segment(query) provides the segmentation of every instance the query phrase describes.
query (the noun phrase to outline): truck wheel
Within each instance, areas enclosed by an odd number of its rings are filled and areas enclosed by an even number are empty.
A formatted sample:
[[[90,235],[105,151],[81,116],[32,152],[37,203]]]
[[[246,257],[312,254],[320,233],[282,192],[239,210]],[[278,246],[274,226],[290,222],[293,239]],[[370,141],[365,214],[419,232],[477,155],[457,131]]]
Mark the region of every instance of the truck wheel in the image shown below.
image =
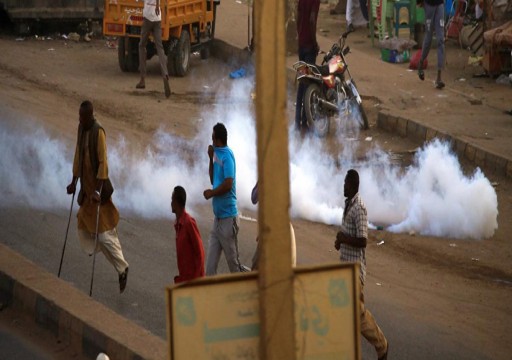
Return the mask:
[[[173,77],[177,76],[176,71],[176,52],[177,44],[175,45],[176,44],[178,40],[174,38],[167,44],[166,43],[167,49],[167,68],[169,76],[173,76]]]
[[[139,66],[138,41],[139,40],[135,38],[121,37],[118,40],[118,55],[119,65],[120,69],[124,72],[134,72],[138,71]]]
[[[205,60],[209,58],[210,52],[210,47],[208,43],[201,45],[200,54],[200,58],[203,60]]]
[[[176,75],[180,77],[185,76],[188,71],[189,67],[191,46],[190,43],[190,36],[187,30],[183,30],[177,45],[175,57],[175,61]]]

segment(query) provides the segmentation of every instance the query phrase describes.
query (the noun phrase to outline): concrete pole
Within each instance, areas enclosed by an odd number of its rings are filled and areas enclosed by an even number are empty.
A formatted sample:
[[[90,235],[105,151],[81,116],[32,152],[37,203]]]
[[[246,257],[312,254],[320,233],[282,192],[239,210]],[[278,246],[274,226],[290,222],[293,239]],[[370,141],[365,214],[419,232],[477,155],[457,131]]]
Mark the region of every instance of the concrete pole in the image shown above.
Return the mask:
[[[288,125],[286,113],[286,76],[285,53],[286,49],[285,26],[286,0],[259,0],[255,1],[256,83],[257,144],[258,156],[259,194],[259,234],[260,248],[259,271],[260,331],[260,358],[268,360],[295,360],[295,329],[293,287],[293,271],[291,265],[291,254],[289,212],[290,201],[289,190]]]

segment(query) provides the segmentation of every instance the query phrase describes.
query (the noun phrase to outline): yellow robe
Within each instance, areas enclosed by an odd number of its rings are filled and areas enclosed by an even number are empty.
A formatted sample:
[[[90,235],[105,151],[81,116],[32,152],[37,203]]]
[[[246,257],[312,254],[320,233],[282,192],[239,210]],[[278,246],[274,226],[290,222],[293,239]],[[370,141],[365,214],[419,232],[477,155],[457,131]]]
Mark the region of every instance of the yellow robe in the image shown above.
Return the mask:
[[[89,150],[89,140],[90,130],[85,132],[85,138],[83,142],[84,147],[82,176],[81,182],[83,187],[84,197],[84,201],[80,207],[77,215],[78,221],[78,229],[87,231],[90,233],[96,233],[96,227],[98,204],[92,201],[92,196],[96,189],[97,179],[104,180],[108,179],[108,167],[107,158],[106,139],[105,132],[99,128],[98,137],[98,146],[97,151],[99,166],[97,174],[95,174],[90,160]],[[98,227],[98,234],[115,228],[119,221],[119,212],[110,198],[106,203],[100,206],[100,211]],[[79,145],[77,141],[74,159],[73,168],[73,176],[79,177]]]

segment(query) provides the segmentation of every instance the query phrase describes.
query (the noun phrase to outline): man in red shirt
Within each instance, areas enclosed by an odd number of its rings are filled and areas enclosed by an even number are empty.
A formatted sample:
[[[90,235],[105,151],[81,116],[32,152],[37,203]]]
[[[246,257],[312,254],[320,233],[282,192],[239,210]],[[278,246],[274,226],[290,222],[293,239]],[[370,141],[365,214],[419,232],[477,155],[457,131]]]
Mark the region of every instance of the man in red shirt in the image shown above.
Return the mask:
[[[297,19],[298,49],[299,60],[307,63],[314,64],[319,51],[319,48],[316,37],[316,29],[320,0],[298,0]],[[296,108],[295,125],[298,130],[302,127],[307,128],[306,119],[302,117],[303,100],[305,89],[304,83],[299,83],[296,102]]]
[[[195,219],[190,216],[185,210],[186,198],[186,193],[184,188],[180,186],[176,186],[172,194],[171,207],[173,212],[176,216],[175,228],[176,234],[176,246],[177,260],[179,275],[174,277],[174,282],[179,283],[192,280],[205,275],[204,264],[204,252],[202,240]]]

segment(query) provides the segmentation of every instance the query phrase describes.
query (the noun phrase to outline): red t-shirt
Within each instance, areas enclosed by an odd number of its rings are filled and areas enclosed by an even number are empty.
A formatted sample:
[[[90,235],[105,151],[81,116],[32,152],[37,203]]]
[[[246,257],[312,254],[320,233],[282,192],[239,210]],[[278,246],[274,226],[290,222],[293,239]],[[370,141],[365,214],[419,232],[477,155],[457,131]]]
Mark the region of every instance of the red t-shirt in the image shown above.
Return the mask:
[[[320,0],[299,0],[298,4],[297,21],[297,29],[299,44],[300,48],[312,49],[315,45],[315,38],[313,32],[314,30],[316,33],[316,23],[318,15],[319,10]],[[311,18],[311,13],[314,13],[314,29],[312,29]]]
[[[201,236],[196,223],[195,219],[190,216],[185,210],[181,216],[176,222],[174,226],[176,231],[176,250],[179,275],[174,278],[174,283],[179,283],[201,277],[205,276],[204,261],[204,251]]]

